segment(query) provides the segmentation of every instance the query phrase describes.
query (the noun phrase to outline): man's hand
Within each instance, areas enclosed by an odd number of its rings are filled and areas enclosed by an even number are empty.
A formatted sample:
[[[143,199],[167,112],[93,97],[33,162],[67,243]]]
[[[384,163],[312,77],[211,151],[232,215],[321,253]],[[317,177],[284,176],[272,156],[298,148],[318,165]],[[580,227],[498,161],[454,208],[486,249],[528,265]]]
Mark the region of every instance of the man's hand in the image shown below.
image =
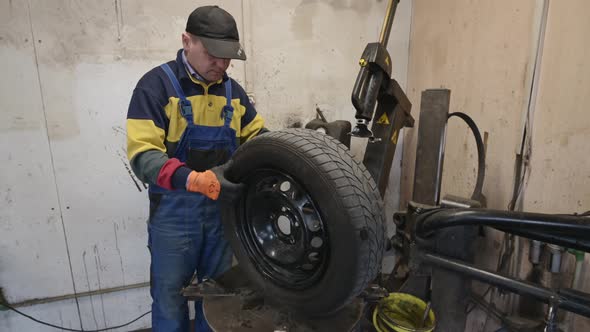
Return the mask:
[[[213,200],[217,200],[220,192],[220,183],[215,174],[210,170],[208,170],[203,172],[191,171],[187,179],[186,186],[187,191],[200,193],[204,195]]]
[[[214,200],[220,199],[226,201],[233,201],[240,195],[244,188],[244,185],[240,183],[234,183],[226,179],[225,175],[227,170],[231,168],[232,160],[222,165],[214,167],[210,170],[200,172],[192,171],[188,177],[186,187],[187,191],[198,192]]]

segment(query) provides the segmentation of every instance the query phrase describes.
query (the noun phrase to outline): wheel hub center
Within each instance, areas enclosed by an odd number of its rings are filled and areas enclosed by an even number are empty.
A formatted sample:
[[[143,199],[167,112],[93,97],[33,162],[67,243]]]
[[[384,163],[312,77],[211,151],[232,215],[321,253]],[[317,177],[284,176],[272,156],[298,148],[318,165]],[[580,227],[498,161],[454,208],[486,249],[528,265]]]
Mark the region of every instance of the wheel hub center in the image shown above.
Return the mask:
[[[291,236],[292,232],[292,222],[290,218],[288,216],[284,215],[280,215],[277,219],[276,224],[279,231],[281,235],[286,236]]]

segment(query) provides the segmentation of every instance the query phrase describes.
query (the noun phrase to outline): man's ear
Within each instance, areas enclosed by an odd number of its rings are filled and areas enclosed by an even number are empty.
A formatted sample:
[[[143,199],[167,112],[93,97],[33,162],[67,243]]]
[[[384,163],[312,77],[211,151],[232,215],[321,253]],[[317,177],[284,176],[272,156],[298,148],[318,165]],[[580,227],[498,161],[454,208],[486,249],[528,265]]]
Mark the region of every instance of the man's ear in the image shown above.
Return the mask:
[[[187,32],[183,32],[182,35],[182,44],[184,49],[186,50],[188,48],[190,41],[191,37],[189,36]]]

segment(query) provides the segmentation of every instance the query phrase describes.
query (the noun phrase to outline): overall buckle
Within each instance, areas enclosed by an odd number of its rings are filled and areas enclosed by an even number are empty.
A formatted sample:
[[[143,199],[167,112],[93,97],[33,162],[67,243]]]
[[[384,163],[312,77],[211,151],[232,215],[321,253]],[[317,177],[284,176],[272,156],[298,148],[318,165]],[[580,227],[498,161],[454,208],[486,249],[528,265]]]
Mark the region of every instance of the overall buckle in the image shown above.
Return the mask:
[[[225,105],[222,110],[221,114],[221,118],[226,119],[233,116],[234,109],[232,106],[226,105]]]
[[[181,114],[184,117],[192,115],[192,105],[190,101],[186,100],[180,100],[179,102],[179,106]]]

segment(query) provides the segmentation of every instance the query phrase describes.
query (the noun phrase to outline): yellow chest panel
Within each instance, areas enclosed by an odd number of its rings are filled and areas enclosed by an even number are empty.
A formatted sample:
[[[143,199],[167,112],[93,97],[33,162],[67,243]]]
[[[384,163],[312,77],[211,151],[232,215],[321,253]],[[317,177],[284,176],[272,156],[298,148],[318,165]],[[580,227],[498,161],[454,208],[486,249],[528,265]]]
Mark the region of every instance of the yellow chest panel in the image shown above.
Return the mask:
[[[216,127],[223,126],[224,120],[221,116],[222,109],[226,104],[226,98],[221,96],[211,95],[197,95],[186,98],[192,103],[192,108],[194,124],[198,125]],[[180,113],[178,104],[180,98],[170,97],[169,102],[165,107],[165,111],[166,115],[169,120],[169,125],[166,140],[169,142],[178,142],[187,125],[187,121]],[[233,99],[232,104],[234,111],[232,119],[231,126],[236,132],[237,137],[240,137],[241,119],[245,112],[245,107],[241,105],[239,99]]]

